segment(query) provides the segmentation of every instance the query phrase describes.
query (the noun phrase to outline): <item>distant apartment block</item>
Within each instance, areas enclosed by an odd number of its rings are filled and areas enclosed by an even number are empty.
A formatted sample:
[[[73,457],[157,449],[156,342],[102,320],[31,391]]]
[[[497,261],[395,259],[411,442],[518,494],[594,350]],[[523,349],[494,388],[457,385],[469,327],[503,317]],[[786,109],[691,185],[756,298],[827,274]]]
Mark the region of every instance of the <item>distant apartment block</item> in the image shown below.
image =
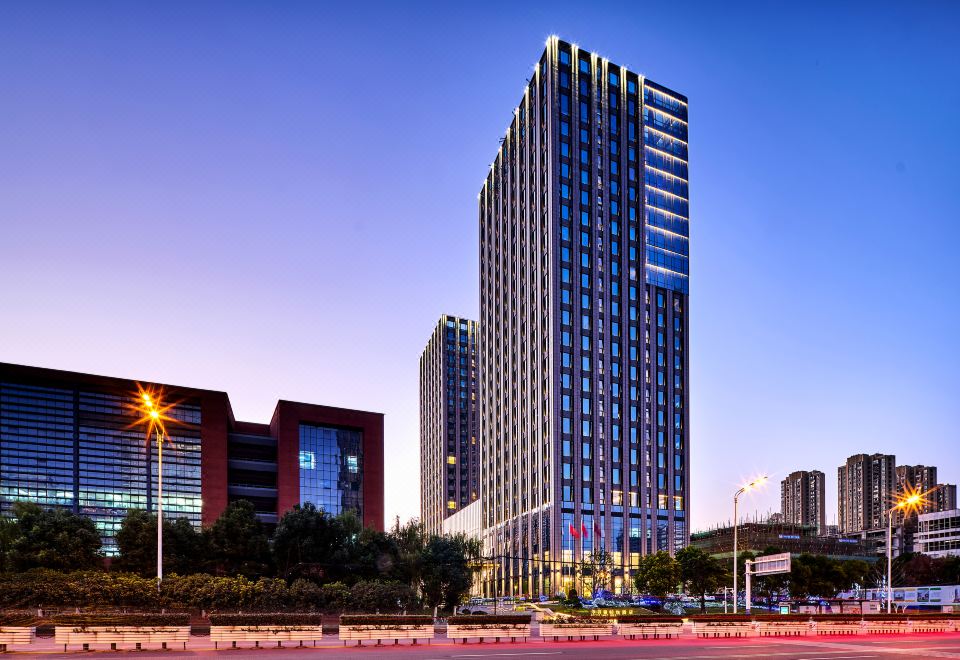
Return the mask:
[[[922,493],[929,493],[938,483],[937,473],[938,471],[936,466],[913,465],[898,465],[896,468],[896,490],[897,494],[902,494],[910,490],[916,490]],[[926,513],[931,505],[926,504],[920,512]]]
[[[944,511],[956,508],[956,485],[938,483],[938,470],[936,466],[910,465],[896,466],[897,490],[897,495],[901,495],[909,491],[919,491],[923,496],[923,502],[917,513],[921,514]],[[902,520],[904,516],[903,512],[897,512],[897,519]]]
[[[936,489],[926,497],[932,502],[931,512],[942,512],[957,509],[957,486],[952,484],[938,484]]]
[[[428,533],[442,534],[444,520],[479,498],[479,457],[477,401],[477,347],[478,329],[475,321],[444,314],[437,324],[420,359],[420,449],[421,471],[421,518]]]
[[[864,530],[877,529],[886,526],[888,512],[892,505],[896,488],[895,456],[876,453],[872,455],[860,454],[849,457],[844,465],[838,468],[838,507],[840,531],[844,534],[858,533]]]
[[[799,525],[816,527],[818,535],[826,535],[825,492],[825,474],[820,471],[796,471],[781,481],[781,511],[783,522]]]

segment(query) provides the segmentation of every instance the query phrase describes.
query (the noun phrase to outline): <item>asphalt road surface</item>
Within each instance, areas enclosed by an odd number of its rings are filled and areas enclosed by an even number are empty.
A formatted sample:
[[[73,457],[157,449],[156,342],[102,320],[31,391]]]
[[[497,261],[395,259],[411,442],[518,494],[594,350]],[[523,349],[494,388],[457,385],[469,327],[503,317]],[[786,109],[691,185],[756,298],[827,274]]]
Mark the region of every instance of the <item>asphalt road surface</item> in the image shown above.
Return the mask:
[[[496,660],[576,660],[581,658],[639,660],[707,660],[723,658],[769,660],[877,660],[903,658],[960,658],[960,633],[900,636],[812,637],[792,640],[763,638],[728,639],[618,640],[594,642],[552,642],[534,641],[514,643],[455,644],[439,639],[432,644],[347,647],[325,644],[316,648],[248,648],[216,651],[200,648],[177,651],[110,652],[93,654],[74,651],[65,654],[49,646],[26,652],[9,653],[7,657],[75,658],[79,655],[90,657],[173,658],[218,657],[233,659],[282,660],[308,658],[319,660],[356,660],[360,658],[396,658],[400,660],[467,660],[485,658]]]

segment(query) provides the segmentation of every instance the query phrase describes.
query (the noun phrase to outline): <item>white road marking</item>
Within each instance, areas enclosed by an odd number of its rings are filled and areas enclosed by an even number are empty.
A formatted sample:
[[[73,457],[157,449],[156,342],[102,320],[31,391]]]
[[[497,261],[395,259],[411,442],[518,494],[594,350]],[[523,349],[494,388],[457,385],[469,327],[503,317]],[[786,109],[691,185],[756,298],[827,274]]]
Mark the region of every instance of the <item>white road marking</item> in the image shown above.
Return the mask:
[[[524,652],[502,653],[476,654],[471,654],[455,655],[450,657],[459,658],[489,657],[496,656],[522,656],[539,655],[559,655],[564,653],[560,651],[554,652]]]
[[[821,657],[801,658],[796,659],[798,660],[849,660],[859,658],[874,658],[880,656],[874,655],[856,655],[854,656],[831,656]]]

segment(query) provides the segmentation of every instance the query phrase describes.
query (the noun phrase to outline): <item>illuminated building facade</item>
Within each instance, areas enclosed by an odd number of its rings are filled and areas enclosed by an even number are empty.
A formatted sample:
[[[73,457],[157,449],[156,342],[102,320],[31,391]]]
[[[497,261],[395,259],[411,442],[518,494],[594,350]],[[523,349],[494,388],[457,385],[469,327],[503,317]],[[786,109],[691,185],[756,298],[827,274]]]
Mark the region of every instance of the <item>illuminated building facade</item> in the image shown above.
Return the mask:
[[[551,37],[531,77],[479,195],[480,255],[481,501],[486,550],[497,566],[484,572],[484,588],[488,594],[553,594],[577,585],[578,564],[597,548],[611,553],[614,563],[609,590],[630,590],[632,569],[643,554],[682,549],[689,538],[689,383],[688,344],[689,240],[687,101],[686,97],[572,44]]]
[[[212,523],[231,500],[251,500],[261,520],[270,525],[294,505],[309,500],[335,514],[345,509],[355,510],[366,526],[383,529],[383,415],[279,400],[269,425],[235,421],[227,394],[223,392],[140,382],[144,388],[163,393],[163,401],[172,406],[166,426],[169,440],[163,451],[164,517],[187,519],[196,526]],[[31,501],[46,507],[61,507],[91,517],[101,532],[107,555],[116,553],[114,537],[128,509],[156,510],[157,443],[147,441],[138,420],[138,381],[0,363],[0,514],[8,515],[15,501]]]
[[[475,321],[448,315],[442,315],[420,359],[420,451],[421,473],[421,519],[430,534],[441,534],[444,520],[479,499],[479,458],[477,402],[477,349],[478,329]]]

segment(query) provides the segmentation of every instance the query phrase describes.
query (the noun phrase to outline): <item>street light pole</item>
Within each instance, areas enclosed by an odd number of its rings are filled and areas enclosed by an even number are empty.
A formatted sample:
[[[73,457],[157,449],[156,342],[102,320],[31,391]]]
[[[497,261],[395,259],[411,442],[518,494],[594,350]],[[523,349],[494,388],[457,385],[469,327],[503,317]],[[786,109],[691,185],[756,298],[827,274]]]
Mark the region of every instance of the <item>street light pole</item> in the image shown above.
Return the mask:
[[[887,547],[887,614],[891,614],[893,597],[892,586],[892,518],[895,511],[902,509],[909,511],[918,510],[920,506],[929,502],[925,499],[925,495],[936,490],[937,486],[924,494],[914,489],[908,484],[905,493],[899,496],[894,506],[887,511],[888,522]],[[906,517],[909,513],[904,513],[904,525]]]
[[[887,513],[888,521],[887,548],[887,606],[886,610],[887,614],[891,614],[892,610],[892,513],[899,507],[895,507]]]
[[[163,551],[163,488],[162,484],[163,462],[163,433],[162,428],[158,426],[156,430],[157,437],[158,459],[158,479],[157,524],[157,588],[159,593],[161,587],[161,583],[163,578],[163,567],[162,563]]]
[[[737,614],[738,599],[737,582],[737,565],[738,543],[738,502],[739,496],[764,483],[769,477],[763,476],[746,484],[736,491],[733,498],[734,506],[733,535],[733,613]]]
[[[746,489],[742,487],[734,494],[734,510],[733,533],[733,591],[732,595],[733,599],[733,614],[737,613],[738,600],[737,581],[737,564],[738,542],[738,498]]]
[[[151,441],[151,431],[155,432],[156,436],[158,457],[157,504],[157,588],[159,593],[163,577],[163,487],[162,483],[163,467],[163,445],[165,432],[164,425],[164,409],[159,407],[159,401],[154,401],[149,392],[141,391],[141,397],[143,405],[142,411],[147,415],[140,421],[147,423],[147,440],[148,448]]]

